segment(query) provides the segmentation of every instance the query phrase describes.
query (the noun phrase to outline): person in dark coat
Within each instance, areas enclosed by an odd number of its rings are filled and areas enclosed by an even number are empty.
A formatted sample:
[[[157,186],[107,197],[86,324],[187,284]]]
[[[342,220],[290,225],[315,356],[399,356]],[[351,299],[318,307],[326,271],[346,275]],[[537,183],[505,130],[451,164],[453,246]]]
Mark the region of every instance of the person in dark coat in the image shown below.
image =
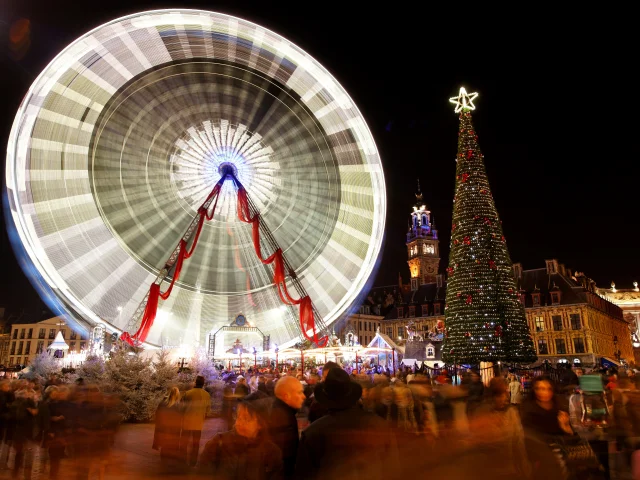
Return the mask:
[[[200,472],[221,480],[280,480],[282,476],[282,454],[278,447],[268,438],[266,425],[252,402],[242,400],[238,403],[237,416],[233,430],[216,435],[206,443],[200,458],[199,467]]]
[[[14,462],[13,475],[16,477],[20,468],[24,468],[24,477],[30,479],[33,465],[33,456],[35,445],[33,441],[33,437],[38,411],[35,399],[35,393],[27,382],[21,381],[22,382],[15,394],[15,399],[12,405],[13,415],[15,422],[13,432],[13,446],[16,452]]]
[[[328,372],[325,381],[318,384],[314,393],[317,401],[327,407],[329,413],[316,421],[303,431],[298,449],[295,475],[297,479],[311,479],[339,478],[347,480],[381,478],[395,478],[399,467],[397,444],[394,435],[385,422],[375,414],[364,411],[356,406],[362,393],[362,386],[351,381],[348,374],[342,369],[333,369]]]
[[[6,466],[9,457],[10,445],[12,442],[13,423],[12,405],[15,399],[14,393],[11,388],[11,383],[7,380],[2,380],[0,383],[0,467]]]
[[[325,406],[321,404],[315,399],[315,394],[310,398],[311,400],[309,408],[308,419],[311,424],[320,418],[328,414],[328,410]],[[335,362],[330,361],[325,363],[322,370],[322,374],[321,381],[324,381],[330,370],[335,368],[340,369],[342,368]]]
[[[161,460],[165,468],[171,469],[178,467],[181,463],[180,438],[181,434],[183,413],[179,389],[176,386],[169,389],[167,396],[160,403],[156,411],[155,420],[155,428],[152,449],[160,451]]]
[[[58,478],[60,469],[61,460],[65,457],[65,453],[68,431],[68,418],[70,418],[69,402],[67,401],[69,393],[67,388],[62,386],[58,387],[52,385],[45,390],[46,400],[40,404],[39,409],[42,420],[43,446],[48,449],[50,468],[50,479],[54,480]]]
[[[234,390],[234,394],[236,398],[240,399],[250,394],[250,389],[247,384],[245,378],[241,375],[237,377],[236,382],[237,382]]]
[[[306,398],[303,391],[303,387],[299,380],[290,376],[286,376],[277,381],[274,391],[276,399],[264,399],[271,402],[270,410],[268,416],[268,428],[271,439],[282,452],[283,462],[283,478],[288,479],[293,478],[299,440],[298,425],[296,414],[303,404]]]

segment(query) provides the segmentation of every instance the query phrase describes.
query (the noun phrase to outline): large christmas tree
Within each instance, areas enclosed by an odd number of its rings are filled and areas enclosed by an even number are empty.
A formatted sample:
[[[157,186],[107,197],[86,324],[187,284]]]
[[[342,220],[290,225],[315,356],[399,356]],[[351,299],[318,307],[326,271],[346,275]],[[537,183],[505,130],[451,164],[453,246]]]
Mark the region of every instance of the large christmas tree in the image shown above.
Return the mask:
[[[475,109],[472,101],[478,94],[469,94],[462,88],[458,97],[451,99],[460,115],[460,119],[453,217],[446,297],[445,324],[446,328],[443,349],[444,358],[447,363],[511,362],[523,364],[536,361],[536,354],[526,320],[524,307],[519,300],[505,239],[487,178],[483,158],[477,142],[477,135],[472,124],[471,110]]]

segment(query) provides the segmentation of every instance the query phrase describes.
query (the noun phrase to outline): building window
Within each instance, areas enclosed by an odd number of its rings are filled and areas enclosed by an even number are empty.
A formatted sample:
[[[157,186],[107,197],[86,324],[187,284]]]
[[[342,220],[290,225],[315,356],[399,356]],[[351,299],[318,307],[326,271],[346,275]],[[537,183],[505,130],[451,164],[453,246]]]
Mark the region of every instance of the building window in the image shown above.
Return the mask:
[[[398,330],[398,339],[403,339],[403,331],[400,327]]]
[[[358,324],[358,330],[361,331],[362,331],[362,321],[359,321]]]
[[[23,329],[25,328],[21,329],[20,334],[20,339],[24,339],[25,337],[25,329]]]
[[[581,328],[581,323],[580,314],[570,314],[571,329],[574,330],[580,330]]]
[[[393,336],[393,328],[391,327],[387,327],[387,334],[391,339]]]
[[[575,353],[585,353],[585,347],[583,338],[578,337],[573,339],[574,349]]]
[[[52,341],[48,341],[47,343],[47,347],[49,347],[53,342]]]
[[[25,355],[29,355],[30,353],[30,348],[31,342],[27,342],[25,348]]]
[[[552,304],[555,305],[555,304],[559,304],[559,294],[556,292],[552,292],[551,295]]]
[[[21,359],[22,361],[21,357],[17,357],[16,359],[16,363],[17,365],[21,365]]]
[[[541,354],[548,354],[548,350],[547,341],[546,339],[539,339],[538,342],[538,353]]]
[[[427,347],[427,351],[426,353],[428,358],[434,358],[435,356],[435,350],[433,346],[429,346]]]
[[[404,307],[398,307],[397,310],[397,318],[404,318]]]
[[[14,365],[14,359],[15,358],[11,357],[9,363],[9,365]]]
[[[563,339],[556,339],[555,341],[556,349],[556,353],[559,354],[566,354],[566,347],[565,340]]]
[[[56,329],[50,329],[49,332],[49,339],[55,339],[56,333]]]
[[[17,354],[20,355],[22,354],[23,350],[23,346],[24,342],[20,341],[18,346],[18,350]]]
[[[33,330],[31,327],[28,331],[27,337],[28,339],[32,339]]]
[[[77,335],[75,331],[71,331],[70,338],[71,340],[75,340]]]
[[[428,316],[428,305],[422,305],[422,316],[424,317]]]
[[[46,330],[45,328],[40,328],[39,331],[38,337],[39,339],[43,339],[45,338]]]
[[[65,337],[66,339],[66,331],[65,329],[61,329],[60,331],[62,335],[63,340]]]
[[[38,341],[36,350],[36,354],[39,354],[43,352],[44,346],[44,341]]]
[[[86,342],[80,342],[80,349],[82,352],[85,348],[86,344]]]
[[[415,317],[415,306],[410,306],[409,309],[409,317]]]
[[[540,294],[532,294],[532,299],[534,308],[536,306],[540,306]]]
[[[17,329],[14,329],[13,333],[13,337],[11,338],[16,339],[17,339],[18,331]]]
[[[441,313],[441,305],[438,303],[434,303],[434,315],[440,315]]]
[[[544,317],[540,316],[536,316],[535,319],[535,324],[536,332],[543,332],[545,329],[544,321]]]
[[[12,342],[10,351],[10,355],[14,355],[15,354],[16,346],[16,342],[14,342],[16,341]]]
[[[560,315],[555,315],[551,317],[553,322],[553,327],[555,331],[563,331],[562,318]]]
[[[70,351],[75,351],[76,343],[77,342],[70,342]]]

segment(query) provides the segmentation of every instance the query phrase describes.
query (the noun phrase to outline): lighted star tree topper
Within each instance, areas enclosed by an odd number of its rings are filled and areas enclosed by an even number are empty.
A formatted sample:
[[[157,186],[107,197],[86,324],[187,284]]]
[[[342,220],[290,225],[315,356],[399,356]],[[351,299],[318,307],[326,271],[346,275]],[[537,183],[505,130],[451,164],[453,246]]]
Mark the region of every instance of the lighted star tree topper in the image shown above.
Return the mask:
[[[475,109],[473,102],[478,93],[469,94],[462,87],[458,96],[449,100],[456,104],[455,112],[460,114],[460,120],[455,189],[445,314],[446,333],[443,348],[444,358],[447,363],[511,362],[525,364],[533,362],[537,358],[526,320],[524,307],[519,300],[512,271],[512,265],[484,166],[484,159],[477,142],[477,135],[472,124],[471,110]]]

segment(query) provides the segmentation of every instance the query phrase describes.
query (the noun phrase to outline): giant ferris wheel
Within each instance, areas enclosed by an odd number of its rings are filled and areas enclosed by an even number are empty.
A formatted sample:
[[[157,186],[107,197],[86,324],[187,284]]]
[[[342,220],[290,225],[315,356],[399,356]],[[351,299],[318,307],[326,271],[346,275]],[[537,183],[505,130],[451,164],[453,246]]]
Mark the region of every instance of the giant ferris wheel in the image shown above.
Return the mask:
[[[283,347],[305,338],[322,345],[330,325],[342,316],[353,304],[373,272],[382,244],[386,204],[382,164],[372,136],[356,105],[334,77],[309,54],[276,33],[245,20],[218,13],[190,10],[163,10],[138,13],[103,24],[72,43],[51,62],[31,86],[14,121],[7,152],[6,185],[10,216],[29,271],[44,283],[51,298],[87,328],[104,325],[130,343],[154,345],[204,341],[207,335],[240,314]]]

